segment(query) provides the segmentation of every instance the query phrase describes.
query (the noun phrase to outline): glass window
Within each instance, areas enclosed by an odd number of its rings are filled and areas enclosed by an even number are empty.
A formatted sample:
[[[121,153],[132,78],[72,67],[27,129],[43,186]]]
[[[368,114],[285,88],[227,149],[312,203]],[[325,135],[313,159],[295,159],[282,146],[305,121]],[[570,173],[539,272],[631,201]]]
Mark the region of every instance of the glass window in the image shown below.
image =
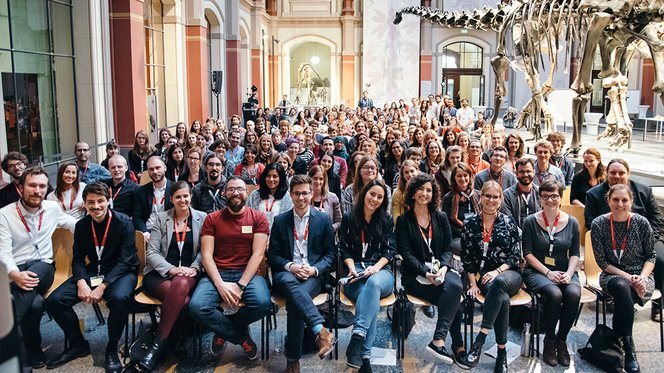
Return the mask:
[[[6,0],[0,0],[0,48],[10,48],[9,23],[8,7]]]
[[[451,44],[443,48],[443,68],[482,68],[482,61],[483,49],[472,43],[461,42]]]
[[[46,52],[50,52],[48,23],[47,2],[40,0],[23,1],[13,0],[9,0],[11,15],[11,26],[13,41],[13,46],[15,50]]]
[[[50,7],[51,21],[50,23],[52,31],[53,43],[53,51],[58,54],[64,54],[69,55],[73,53],[72,44],[70,6],[64,5],[59,3],[51,2]]]
[[[159,122],[165,120],[166,116],[165,91],[164,44],[163,15],[163,6],[161,0],[149,0],[144,2],[144,22],[145,38],[146,42],[145,46],[147,106],[148,110],[148,121],[155,130],[160,126]]]

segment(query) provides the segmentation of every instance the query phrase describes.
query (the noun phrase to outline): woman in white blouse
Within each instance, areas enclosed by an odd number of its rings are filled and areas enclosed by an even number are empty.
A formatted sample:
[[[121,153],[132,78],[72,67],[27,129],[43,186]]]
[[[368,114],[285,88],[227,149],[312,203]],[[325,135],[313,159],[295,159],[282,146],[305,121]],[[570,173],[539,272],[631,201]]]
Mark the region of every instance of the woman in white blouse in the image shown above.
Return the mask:
[[[86,185],[85,183],[79,181],[78,176],[78,166],[73,162],[66,162],[60,166],[57,175],[56,189],[47,195],[47,200],[56,201],[65,213],[77,219],[82,218],[85,214],[85,208],[83,203],[82,192]]]
[[[275,162],[266,166],[260,176],[259,183],[259,189],[252,192],[247,199],[247,207],[266,213],[268,220],[270,230],[273,223],[274,217],[281,213],[285,212],[292,208],[293,204],[288,189],[288,182],[286,172],[280,163]]]

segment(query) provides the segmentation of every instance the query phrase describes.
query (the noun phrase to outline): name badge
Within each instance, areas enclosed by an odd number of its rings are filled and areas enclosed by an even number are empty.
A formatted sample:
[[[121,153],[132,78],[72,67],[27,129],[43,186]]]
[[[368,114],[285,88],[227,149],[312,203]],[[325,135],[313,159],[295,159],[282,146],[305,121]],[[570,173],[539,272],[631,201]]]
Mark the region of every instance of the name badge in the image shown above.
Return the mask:
[[[556,265],[556,261],[555,258],[547,256],[545,258],[545,265],[555,266]]]
[[[252,234],[252,226],[242,226],[242,233],[245,234]]]
[[[100,276],[95,276],[90,278],[91,288],[94,288],[98,286],[102,283],[104,279],[104,275],[98,275]]]

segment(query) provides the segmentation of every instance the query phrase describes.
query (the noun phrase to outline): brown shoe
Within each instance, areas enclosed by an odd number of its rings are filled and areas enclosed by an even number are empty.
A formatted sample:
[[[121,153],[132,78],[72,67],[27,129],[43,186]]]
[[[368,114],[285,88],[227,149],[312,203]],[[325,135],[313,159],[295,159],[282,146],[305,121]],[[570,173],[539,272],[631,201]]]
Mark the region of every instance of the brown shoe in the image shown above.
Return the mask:
[[[568,351],[567,344],[566,340],[556,340],[557,350],[557,360],[559,364],[565,367],[569,367],[570,363],[570,355]]]
[[[327,328],[323,328],[319,334],[316,340],[316,344],[318,348],[318,355],[320,359],[325,358],[333,350],[336,340],[333,334]]]
[[[299,360],[295,360],[297,361],[288,361],[287,364],[286,373],[300,373],[300,367]]]
[[[558,362],[557,357],[557,352],[556,339],[554,338],[550,339],[545,336],[543,343],[543,358],[544,362],[551,366],[557,366]]]

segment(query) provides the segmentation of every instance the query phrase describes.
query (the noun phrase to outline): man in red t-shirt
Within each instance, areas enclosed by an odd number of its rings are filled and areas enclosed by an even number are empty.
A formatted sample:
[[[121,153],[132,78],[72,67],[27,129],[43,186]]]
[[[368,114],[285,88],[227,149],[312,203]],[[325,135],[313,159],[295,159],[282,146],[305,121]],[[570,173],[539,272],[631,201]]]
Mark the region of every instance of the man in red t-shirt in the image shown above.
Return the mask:
[[[201,232],[201,247],[200,251],[207,276],[200,281],[193,295],[189,306],[192,317],[215,333],[211,348],[214,354],[221,354],[226,346],[226,341],[241,345],[250,361],[257,358],[257,347],[249,334],[249,325],[267,315],[271,308],[270,293],[265,279],[256,272],[264,259],[269,231],[267,218],[263,213],[246,207],[247,190],[245,182],[238,176],[231,176],[227,182],[225,192],[228,208],[208,214]]]

